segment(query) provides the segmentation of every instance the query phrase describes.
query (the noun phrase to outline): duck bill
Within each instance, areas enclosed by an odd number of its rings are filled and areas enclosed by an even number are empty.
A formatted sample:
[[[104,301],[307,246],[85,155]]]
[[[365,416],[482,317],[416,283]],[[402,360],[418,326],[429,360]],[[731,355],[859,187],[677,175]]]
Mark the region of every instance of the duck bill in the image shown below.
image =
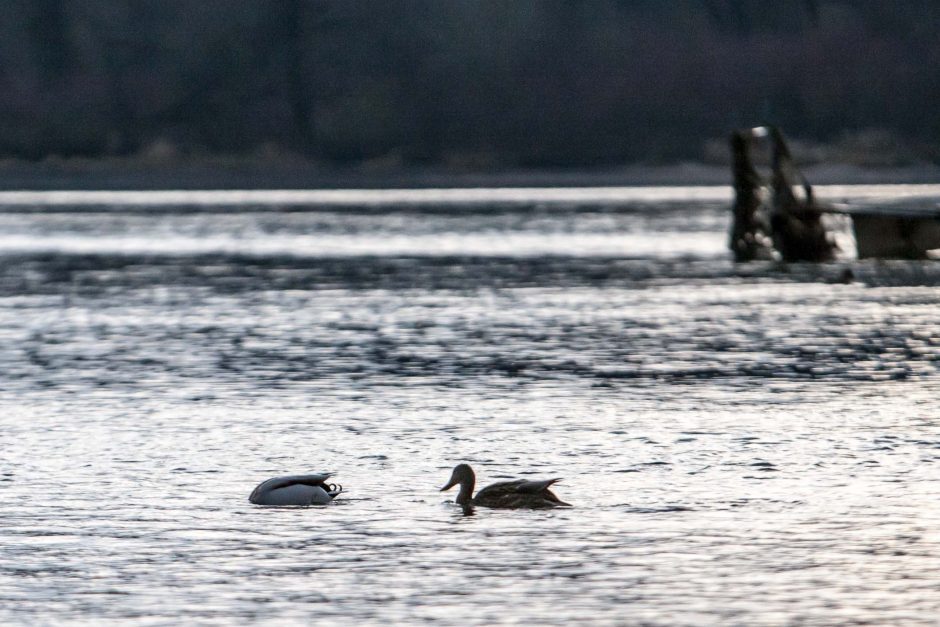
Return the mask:
[[[441,488],[440,487],[440,491],[444,491],[448,490],[458,483],[458,481],[452,476],[448,483]]]

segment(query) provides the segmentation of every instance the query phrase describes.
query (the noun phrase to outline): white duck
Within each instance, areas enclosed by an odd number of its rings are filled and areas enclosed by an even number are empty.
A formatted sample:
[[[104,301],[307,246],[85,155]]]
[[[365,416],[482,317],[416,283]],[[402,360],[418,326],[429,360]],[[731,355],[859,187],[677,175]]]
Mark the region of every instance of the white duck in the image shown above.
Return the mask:
[[[327,484],[326,480],[331,476],[328,472],[321,474],[296,475],[271,478],[261,483],[254,489],[249,497],[251,503],[261,505],[284,506],[294,505],[301,506],[329,504],[342,490],[342,486],[334,484]]]

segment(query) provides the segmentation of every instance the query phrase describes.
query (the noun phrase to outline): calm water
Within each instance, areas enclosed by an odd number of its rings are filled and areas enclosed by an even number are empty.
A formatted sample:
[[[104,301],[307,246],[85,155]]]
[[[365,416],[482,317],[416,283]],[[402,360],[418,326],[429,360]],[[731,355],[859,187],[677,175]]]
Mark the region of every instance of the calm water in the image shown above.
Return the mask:
[[[726,252],[726,189],[374,192],[211,194],[0,195],[0,310],[0,623],[324,623],[757,625],[934,624],[940,611],[940,270],[931,263],[854,262],[847,225],[838,223],[846,259],[824,266],[731,265]],[[437,491],[460,460],[473,464],[482,483],[515,476],[564,477],[556,493],[577,506],[565,511],[463,513]],[[275,474],[332,471],[348,492],[326,508],[259,508],[246,501],[254,484]],[[911,193],[907,188],[828,190],[831,195]],[[855,283],[838,282],[844,268],[853,270]]]

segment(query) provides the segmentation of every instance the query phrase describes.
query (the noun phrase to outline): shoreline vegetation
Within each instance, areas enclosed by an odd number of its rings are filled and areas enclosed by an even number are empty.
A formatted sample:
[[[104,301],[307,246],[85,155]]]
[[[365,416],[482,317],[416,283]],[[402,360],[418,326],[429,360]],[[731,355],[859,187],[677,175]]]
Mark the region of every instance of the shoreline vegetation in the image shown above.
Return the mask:
[[[11,3],[0,40],[0,184],[3,188],[410,187],[473,185],[582,185],[729,184],[728,136],[736,129],[769,124],[784,131],[799,166],[814,183],[938,181],[940,113],[933,104],[940,90],[940,48],[935,43],[940,23],[940,4],[923,0],[898,3],[827,0],[783,3],[749,0],[663,2],[608,0],[586,3],[555,0],[534,3],[409,1],[307,2],[302,0],[165,3],[45,0]]]

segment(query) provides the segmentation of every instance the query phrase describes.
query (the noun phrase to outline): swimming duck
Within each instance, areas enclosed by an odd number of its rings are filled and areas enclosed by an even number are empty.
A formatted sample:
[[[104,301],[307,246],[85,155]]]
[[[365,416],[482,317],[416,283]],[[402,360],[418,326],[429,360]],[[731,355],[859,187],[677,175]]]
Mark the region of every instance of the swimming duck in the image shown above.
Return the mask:
[[[249,497],[249,501],[254,504],[279,506],[296,505],[302,506],[328,504],[342,491],[342,487],[335,484],[327,484],[326,480],[331,476],[328,472],[323,474],[296,475],[271,478],[261,483],[254,489]]]
[[[560,500],[549,488],[554,483],[560,480],[559,478],[535,481],[521,479],[495,483],[481,489],[474,497],[475,473],[468,464],[459,464],[454,468],[450,479],[441,491],[447,490],[460,483],[460,490],[455,502],[463,507],[478,506],[494,508],[520,509],[524,508],[539,509],[571,505]]]

